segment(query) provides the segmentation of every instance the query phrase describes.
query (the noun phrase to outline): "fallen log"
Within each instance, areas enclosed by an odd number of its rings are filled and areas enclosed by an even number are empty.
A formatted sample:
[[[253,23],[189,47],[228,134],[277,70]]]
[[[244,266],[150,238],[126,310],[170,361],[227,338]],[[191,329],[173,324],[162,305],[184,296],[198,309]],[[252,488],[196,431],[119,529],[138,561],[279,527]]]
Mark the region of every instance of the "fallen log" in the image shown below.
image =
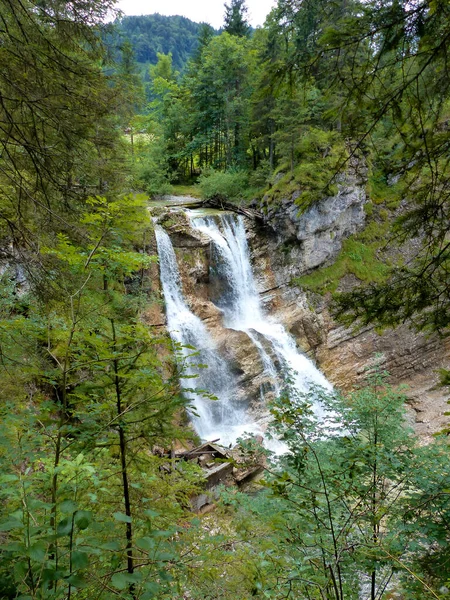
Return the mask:
[[[263,213],[251,208],[240,206],[227,201],[219,197],[214,197],[203,201],[203,206],[211,208],[217,208],[221,210],[233,212],[243,215],[250,219],[254,220],[258,220],[265,221],[265,217]]]

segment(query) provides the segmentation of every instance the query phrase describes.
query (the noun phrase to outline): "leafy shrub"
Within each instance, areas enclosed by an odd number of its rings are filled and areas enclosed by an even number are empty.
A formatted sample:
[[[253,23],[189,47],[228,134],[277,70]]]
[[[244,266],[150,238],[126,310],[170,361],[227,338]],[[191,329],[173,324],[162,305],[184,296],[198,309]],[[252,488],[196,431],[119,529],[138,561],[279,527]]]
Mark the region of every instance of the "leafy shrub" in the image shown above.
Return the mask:
[[[245,195],[245,191],[248,186],[248,175],[242,171],[230,171],[226,172],[210,171],[201,175],[199,179],[199,185],[202,198],[206,199],[215,198],[219,198],[225,200],[235,200],[241,198]]]
[[[139,169],[136,169],[134,184],[140,189],[142,189],[151,196],[159,196],[173,193],[173,188],[169,181],[166,173],[153,165],[149,164],[150,165],[141,165]]]
[[[250,173],[249,178],[249,183],[252,188],[265,188],[269,182],[272,174],[272,169],[268,160],[263,160],[255,170]]]

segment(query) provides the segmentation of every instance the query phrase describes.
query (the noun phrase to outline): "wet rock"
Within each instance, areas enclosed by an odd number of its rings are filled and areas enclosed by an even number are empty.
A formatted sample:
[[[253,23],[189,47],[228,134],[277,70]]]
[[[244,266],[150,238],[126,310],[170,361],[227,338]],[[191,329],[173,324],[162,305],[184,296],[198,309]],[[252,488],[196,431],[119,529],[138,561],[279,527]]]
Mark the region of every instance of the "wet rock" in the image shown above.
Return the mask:
[[[364,383],[367,374],[376,362],[390,374],[390,382],[394,385],[404,385],[410,408],[408,417],[418,435],[425,441],[448,425],[448,417],[444,414],[448,411],[449,390],[439,386],[439,368],[450,369],[450,340],[418,333],[406,325],[379,333],[372,327],[368,326],[357,331],[344,327],[336,322],[330,314],[330,298],[311,295],[289,284],[293,277],[297,277],[302,273],[305,263],[304,255],[305,247],[287,241],[247,222],[251,231],[249,238],[255,275],[259,282],[262,299],[270,297],[265,303],[266,310],[278,320],[284,323],[299,345],[312,358],[330,381],[339,388],[345,390]],[[349,289],[357,282],[352,278],[347,278],[340,283],[343,290]],[[342,221],[338,218],[335,222],[346,223],[347,217]],[[312,236],[315,227],[310,226]],[[343,227],[342,232],[351,230]],[[344,208],[349,205],[339,205]]]
[[[249,336],[244,332],[224,328],[212,332],[218,345],[218,349],[220,353],[229,364],[232,372],[236,379],[237,387],[240,391],[240,400],[248,404],[258,404],[261,399],[261,386],[267,383],[267,377],[264,373],[264,368],[258,351]]]
[[[209,238],[191,227],[191,223],[186,213],[181,210],[167,210],[158,216],[156,222],[165,229],[170,236],[174,248],[195,248],[208,247],[210,243]]]
[[[345,390],[363,383],[368,370],[373,369],[375,360],[390,373],[392,385],[405,384],[410,409],[409,416],[418,434],[425,440],[446,425],[448,391],[438,386],[438,368],[450,368],[450,341],[418,334],[405,325],[395,330],[388,330],[380,334],[370,326],[355,332],[336,323],[330,313],[330,299],[311,295],[290,284],[291,280],[317,265],[329,264],[337,254],[345,238],[364,226],[366,197],[360,181],[356,176],[352,180],[341,182],[338,195],[324,200],[301,216],[294,214],[296,207],[285,206],[286,212],[274,216],[279,226],[277,231],[245,219],[256,283],[265,312],[285,325],[302,349],[315,359],[317,365],[334,385]],[[238,400],[250,406],[254,414],[262,418],[267,411],[260,392],[265,391],[266,400],[273,395],[258,351],[246,333],[224,328],[222,311],[213,303],[214,295],[209,279],[210,257],[209,250],[210,242],[197,232],[193,233],[188,221],[182,217],[164,223],[175,244],[185,297],[193,312],[203,319],[223,356],[229,363],[240,390]],[[340,282],[345,290],[356,282],[348,278]],[[153,319],[161,321],[161,314],[157,310]],[[153,284],[157,290],[159,283],[155,276]]]

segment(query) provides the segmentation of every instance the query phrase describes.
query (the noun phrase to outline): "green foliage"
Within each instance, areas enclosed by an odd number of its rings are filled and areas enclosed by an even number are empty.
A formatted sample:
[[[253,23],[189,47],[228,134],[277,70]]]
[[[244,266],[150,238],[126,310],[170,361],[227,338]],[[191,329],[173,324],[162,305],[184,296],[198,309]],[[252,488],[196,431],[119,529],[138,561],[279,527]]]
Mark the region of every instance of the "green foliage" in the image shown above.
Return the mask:
[[[389,221],[381,222],[377,220],[371,222],[361,234],[354,235],[343,242],[341,251],[331,266],[318,269],[312,273],[293,280],[294,284],[309,290],[321,293],[335,292],[345,275],[352,274],[361,281],[369,283],[373,282],[380,283],[385,282],[391,271],[390,262],[382,255],[382,249],[386,242],[386,238],[389,230]]]
[[[193,63],[185,79],[186,95],[191,122],[189,134],[191,138],[186,149],[197,154],[199,166],[225,170],[232,168],[244,168],[248,162],[247,152],[249,141],[249,113],[256,57],[249,40],[225,32],[219,36],[212,38],[202,51],[201,58],[197,63]]]
[[[173,189],[169,179],[171,179],[169,166],[167,163],[167,148],[162,139],[155,137],[144,137],[139,139],[135,142],[134,155],[134,163],[132,169],[132,184],[135,189],[144,189],[149,196],[158,196],[172,193]]]
[[[215,198],[226,200],[237,200],[243,198],[248,184],[248,177],[246,173],[242,171],[231,171],[227,172],[211,171],[201,175],[199,179],[199,187],[202,198],[206,199]]]
[[[356,289],[352,294],[344,294],[339,301],[338,312],[346,322],[376,323],[393,327],[410,319],[418,329],[445,332],[449,327],[448,294],[448,257],[446,237],[449,210],[448,197],[449,180],[448,145],[449,140],[448,115],[450,80],[447,62],[442,50],[450,30],[450,14],[445,3],[414,2],[362,3],[358,22],[346,14],[329,26],[322,39],[323,58],[347,54],[354,65],[335,80],[335,89],[345,87],[341,107],[353,104],[364,117],[356,121],[355,134],[359,147],[371,152],[372,167],[371,188],[375,201],[385,201],[389,208],[403,207],[396,223],[396,239],[401,242],[419,238],[421,247],[414,260],[395,271],[387,283]],[[361,53],[362,39],[371,39],[371,47],[366,49],[364,62],[354,61]]]
[[[184,574],[183,585],[193,599],[209,594],[226,599],[259,597],[280,599],[288,596],[318,600],[348,600],[361,598],[362,586],[368,598],[388,599],[395,593],[407,599],[441,597],[438,590],[448,579],[448,570],[445,564],[448,542],[445,530],[448,511],[447,474],[448,447],[440,441],[427,447],[418,447],[412,433],[406,425],[403,394],[387,385],[385,374],[374,372],[368,379],[366,386],[345,396],[321,390],[299,395],[287,385],[282,395],[272,404],[273,428],[289,448],[289,453],[269,462],[262,486],[244,493],[232,488],[222,489],[219,506],[214,515],[203,518],[203,534],[198,538],[192,564]],[[251,444],[247,448],[251,458],[254,449]]]
[[[404,426],[403,397],[376,374],[366,387],[345,397],[318,391],[297,398],[289,387],[273,405],[274,428],[291,452],[268,465],[264,488],[250,497],[232,490],[222,491],[222,504],[213,518],[192,519],[189,500],[201,489],[202,477],[197,466],[154,456],[155,444],[167,451],[193,435],[184,427],[186,408],[168,340],[144,325],[145,312],[151,310],[150,227],[145,196],[123,193],[129,186],[152,195],[170,192],[172,182],[190,183],[199,177],[201,195],[239,201],[257,190],[268,204],[294,203],[300,212],[324,196],[334,194],[347,162],[355,157],[369,164],[368,226],[344,242],[337,262],[296,282],[309,289],[333,293],[347,274],[372,286],[340,297],[347,324],[356,319],[393,325],[410,319],[421,329],[445,331],[449,324],[448,298],[449,80],[445,50],[449,32],[449,11],[445,2],[373,2],[279,1],[264,27],[249,38],[243,1],[227,4],[227,31],[219,36],[180,17],[129,17],[118,22],[125,35],[113,76],[102,47],[103,21],[113,2],[69,1],[2,3],[0,142],[0,239],[2,252],[0,304],[0,597],[37,599],[182,598],[299,598],[337,600],[358,598],[361,578],[369,583],[371,599],[387,597],[394,585],[405,599],[438,597],[448,581],[449,511],[448,448],[444,440],[419,449]],[[416,235],[424,249],[411,264],[389,266],[383,258],[392,210],[401,214],[393,230],[400,242]],[[146,80],[150,103],[141,116],[142,90],[132,45]],[[310,406],[320,400],[323,419],[318,423]],[[257,451],[250,443],[246,452],[251,460]]]
[[[377,590],[383,589],[393,567],[387,557],[394,553],[393,544],[398,549],[395,526],[400,495],[409,492],[414,465],[411,452],[412,436],[405,427],[403,405],[405,398],[387,386],[382,376],[376,374],[369,379],[368,386],[346,398],[315,391],[299,398],[292,397],[292,390],[275,402],[272,411],[275,429],[292,452],[283,459],[275,477],[266,482],[278,501],[281,519],[278,525],[281,540],[282,532],[289,532],[284,545],[289,556],[285,587],[293,586],[298,592],[320,598],[320,591],[328,598],[358,598],[360,579],[374,580]],[[311,406],[319,403],[322,415],[320,424],[314,416]]]
[[[199,189],[197,185],[188,185],[175,184],[173,187],[173,193],[178,196],[190,196],[196,198],[200,198],[200,193]]]
[[[76,245],[65,235],[59,234],[54,246],[40,249],[53,266],[53,284],[59,293],[43,305],[29,296],[26,316],[18,313],[12,294],[5,293],[0,324],[3,374],[0,457],[2,480],[2,505],[4,517],[0,522],[3,537],[1,572],[14,574],[4,580],[18,593],[37,599],[50,597],[109,597],[111,586],[126,596],[144,597],[150,592],[148,581],[159,579],[158,593],[172,595],[171,565],[177,554],[176,544],[172,543],[175,521],[182,516],[201,479],[196,469],[188,466],[168,474],[159,470],[163,460],[151,455],[154,444],[170,444],[173,439],[186,437],[174,425],[176,415],[184,409],[184,401],[179,393],[178,376],[164,376],[170,369],[158,356],[167,340],[153,336],[139,318],[148,303],[138,287],[133,295],[125,290],[129,280],[139,274],[145,287],[145,270],[152,258],[133,249],[138,242],[145,243],[146,206],[140,199],[123,198],[109,203],[105,198],[92,198],[83,219],[85,245]],[[136,561],[147,568],[135,570]]]
[[[289,135],[285,128],[274,136],[279,141],[280,163],[273,178],[274,182],[266,196],[266,201],[275,205],[287,197],[292,197],[293,203],[299,207],[299,212],[303,212],[315,202],[327,196],[335,195],[337,191],[337,165],[342,159],[344,148],[338,132],[326,132],[317,128],[309,127],[303,123],[295,128]]]
[[[231,35],[234,35],[240,37],[247,37],[250,33],[250,27],[245,17],[248,10],[244,0],[231,0],[230,4],[225,4],[225,9],[224,30]]]
[[[62,6],[60,2],[39,3],[27,1],[17,4],[2,5],[0,12],[5,29],[1,55],[1,87],[5,95],[0,112],[0,145],[2,149],[0,163],[0,241],[3,249],[15,247],[14,252],[6,251],[6,258],[12,264],[18,262],[33,282],[35,291],[45,295],[46,266],[39,262],[39,246],[50,244],[53,232],[60,231],[81,236],[76,220],[78,209],[83,210],[87,196],[109,194],[117,193],[123,184],[124,172],[116,167],[123,164],[122,147],[115,128],[116,120],[114,113],[121,102],[121,95],[101,72],[103,55],[100,37],[101,21],[111,7],[111,2],[81,2]]]
[[[175,68],[181,71],[186,66],[187,62],[196,51],[198,44],[198,38],[203,25],[181,16],[166,16],[157,14],[137,16],[124,16],[115,22],[117,32],[115,37],[107,37],[108,44],[113,47],[120,44],[120,39],[124,38],[130,42],[134,49],[137,61],[142,64],[157,64],[157,53],[172,54]],[[212,29],[213,34],[217,33]],[[115,39],[118,34],[119,39]]]

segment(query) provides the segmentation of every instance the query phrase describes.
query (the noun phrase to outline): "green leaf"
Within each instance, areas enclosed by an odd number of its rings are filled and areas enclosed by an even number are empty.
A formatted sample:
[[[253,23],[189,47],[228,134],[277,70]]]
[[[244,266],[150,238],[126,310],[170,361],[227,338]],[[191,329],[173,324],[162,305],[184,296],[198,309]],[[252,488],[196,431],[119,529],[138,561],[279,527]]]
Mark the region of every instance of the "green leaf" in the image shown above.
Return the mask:
[[[119,512],[115,512],[114,514],[113,512],[113,517],[118,521],[127,523],[131,523],[132,522],[132,518],[129,516],[123,513]]]
[[[17,475],[7,474],[5,474],[0,477],[0,482],[1,484],[6,483],[8,483],[16,481],[19,479]]]
[[[75,515],[75,523],[81,531],[85,529],[89,526],[92,521],[92,513],[89,511],[78,511]]]
[[[67,578],[67,582],[74,587],[80,588],[84,588],[88,587],[89,583],[88,582],[84,577],[78,574],[73,574]]]
[[[153,582],[147,582],[144,584],[144,588],[146,591],[141,596],[141,600],[150,600],[150,599],[155,597],[155,595],[159,593],[160,589],[160,587],[157,583]]]
[[[161,580],[161,581],[170,582],[174,579],[172,575],[166,571],[162,570],[161,569],[158,573],[158,575]],[[175,558],[173,555],[171,557],[172,559]]]
[[[72,552],[72,564],[74,569],[82,569],[87,567],[89,563],[89,558],[87,553],[79,551],[76,551]]]
[[[175,532],[172,530],[156,530],[152,532],[152,536],[162,538],[168,538],[172,536]]]
[[[145,537],[138,539],[136,542],[136,546],[141,549],[146,551],[150,551],[154,549],[156,543],[154,539],[149,537]]]
[[[111,541],[113,542],[108,542],[100,546],[101,548],[106,550],[117,551],[121,549],[121,545],[120,543],[116,541]]]
[[[161,562],[166,562],[174,560],[177,557],[172,553],[165,552],[161,552],[156,554],[153,558]]]
[[[69,535],[72,530],[72,518],[65,518],[59,522],[57,526],[57,535],[60,536],[64,536]]]
[[[38,541],[29,548],[27,555],[33,560],[37,562],[44,562],[46,555],[47,546],[44,542]]]
[[[23,528],[25,526],[19,521],[15,520],[11,520],[0,524],[0,531],[4,531],[4,532],[19,528]]]
[[[13,572],[16,580],[22,580],[26,577],[27,571],[28,573],[27,561],[23,560],[19,560],[21,561],[16,561],[13,568]]]
[[[130,585],[141,581],[142,577],[141,573],[135,573],[131,574],[127,573],[117,573],[112,576],[111,581],[113,586],[120,590],[126,589]]]
[[[51,568],[47,568],[42,570],[42,583],[46,583],[57,580],[57,572],[55,569]]]
[[[77,509],[77,505],[74,501],[70,500],[66,500],[61,503],[58,508],[59,508],[60,512],[67,514],[73,514]]]

